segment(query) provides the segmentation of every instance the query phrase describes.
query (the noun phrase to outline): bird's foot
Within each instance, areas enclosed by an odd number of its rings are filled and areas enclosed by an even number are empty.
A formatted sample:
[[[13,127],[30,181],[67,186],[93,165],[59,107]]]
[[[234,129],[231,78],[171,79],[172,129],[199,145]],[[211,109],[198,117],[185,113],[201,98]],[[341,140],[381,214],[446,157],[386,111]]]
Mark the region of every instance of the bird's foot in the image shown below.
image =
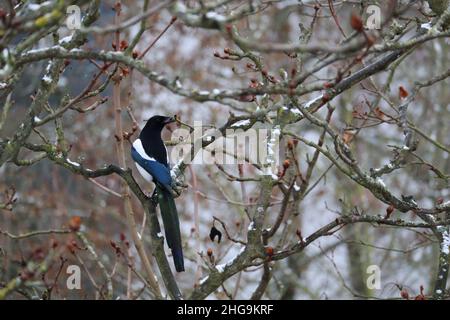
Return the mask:
[[[172,193],[175,198],[179,197],[184,190],[188,188],[189,187],[185,184],[179,184],[177,183],[172,185]]]
[[[158,196],[156,192],[155,192],[151,195],[150,200],[151,202],[154,207],[157,207],[158,203]]]

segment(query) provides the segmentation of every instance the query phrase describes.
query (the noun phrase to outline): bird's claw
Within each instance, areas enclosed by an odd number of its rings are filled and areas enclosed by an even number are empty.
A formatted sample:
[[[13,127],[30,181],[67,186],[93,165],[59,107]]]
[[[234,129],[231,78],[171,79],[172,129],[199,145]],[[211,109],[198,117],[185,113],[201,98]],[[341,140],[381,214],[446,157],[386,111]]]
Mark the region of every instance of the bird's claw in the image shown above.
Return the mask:
[[[182,192],[186,189],[187,189],[188,186],[184,184],[179,184],[177,183],[172,185],[172,193],[175,198],[180,196]]]

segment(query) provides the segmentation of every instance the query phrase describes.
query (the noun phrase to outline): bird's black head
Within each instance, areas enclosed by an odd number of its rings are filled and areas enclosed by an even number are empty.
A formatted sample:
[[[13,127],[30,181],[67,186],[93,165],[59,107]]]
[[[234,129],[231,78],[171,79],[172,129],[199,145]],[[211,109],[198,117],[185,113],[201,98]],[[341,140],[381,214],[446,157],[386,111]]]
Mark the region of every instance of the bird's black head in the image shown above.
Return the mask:
[[[162,131],[162,130],[166,124],[171,123],[176,121],[177,120],[173,117],[168,117],[164,116],[156,115],[147,120],[145,125],[143,131]]]

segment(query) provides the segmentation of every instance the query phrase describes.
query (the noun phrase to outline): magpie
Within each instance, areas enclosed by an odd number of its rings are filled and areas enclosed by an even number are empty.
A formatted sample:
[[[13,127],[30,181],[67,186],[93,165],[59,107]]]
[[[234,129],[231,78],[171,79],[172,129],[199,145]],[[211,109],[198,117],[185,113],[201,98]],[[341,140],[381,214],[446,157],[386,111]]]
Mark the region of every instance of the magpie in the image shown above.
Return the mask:
[[[161,137],[161,132],[166,124],[176,121],[175,118],[156,115],[150,118],[146,123],[139,136],[133,143],[131,149],[131,155],[139,172],[147,182],[153,181],[155,185],[155,190],[162,217],[167,243],[172,252],[175,268],[177,272],[185,271],[179,222],[177,210],[172,191],[172,182],[166,147]]]

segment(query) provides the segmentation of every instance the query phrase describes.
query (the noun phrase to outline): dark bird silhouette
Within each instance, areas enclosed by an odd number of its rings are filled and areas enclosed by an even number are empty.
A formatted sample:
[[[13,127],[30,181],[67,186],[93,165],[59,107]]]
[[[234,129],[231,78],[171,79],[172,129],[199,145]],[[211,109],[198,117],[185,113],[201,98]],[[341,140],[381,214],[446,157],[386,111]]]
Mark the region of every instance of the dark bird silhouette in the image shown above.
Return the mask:
[[[132,143],[131,154],[138,170],[145,180],[155,182],[155,190],[160,208],[164,227],[166,240],[168,245],[172,252],[175,268],[177,272],[185,271],[178,214],[174,199],[172,192],[172,182],[166,148],[161,137],[161,132],[165,125],[175,121],[175,118],[156,115],[149,119],[137,139]]]

